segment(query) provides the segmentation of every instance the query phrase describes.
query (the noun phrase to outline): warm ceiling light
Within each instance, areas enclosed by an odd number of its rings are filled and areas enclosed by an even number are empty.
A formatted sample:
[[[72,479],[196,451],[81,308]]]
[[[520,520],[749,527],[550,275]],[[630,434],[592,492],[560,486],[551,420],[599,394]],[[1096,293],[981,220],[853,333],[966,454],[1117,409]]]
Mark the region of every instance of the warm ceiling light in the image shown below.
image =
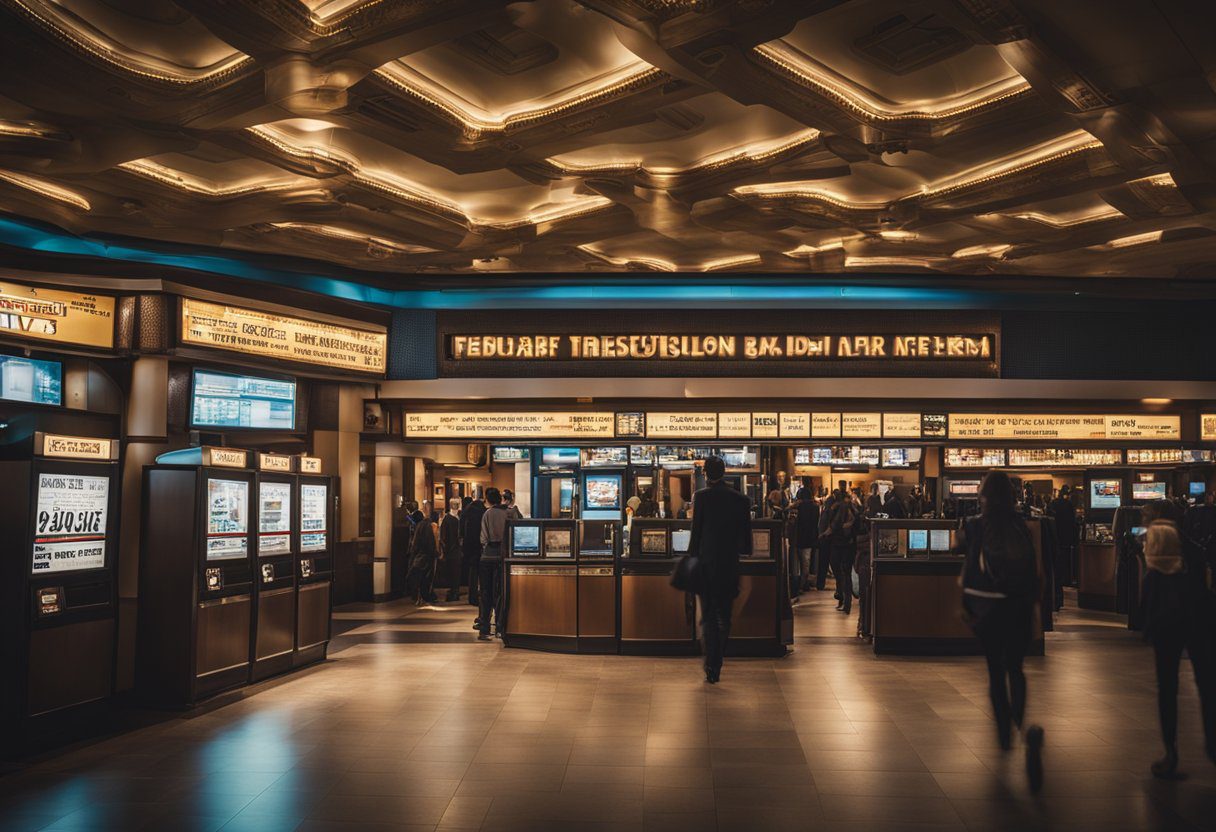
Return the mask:
[[[957,250],[950,256],[953,258],[964,258],[985,256],[988,257],[997,257],[1006,252],[1012,248],[1012,244],[1002,243],[1000,244],[985,244],[966,247]]]
[[[372,245],[409,254],[433,252],[437,249],[392,240],[341,227],[297,222],[278,222],[269,224],[274,230],[290,231]]]
[[[1124,216],[1120,210],[1108,205],[1102,205],[1084,211],[1068,212],[1053,214],[1037,211],[1028,211],[1011,214],[1009,216],[1041,223],[1058,228],[1075,226],[1090,223],[1118,219]],[[982,217],[997,216],[1004,216],[1000,214],[986,214]]]
[[[878,233],[883,239],[895,241],[908,241],[917,239],[920,236],[914,231],[894,230],[883,230]]]
[[[87,199],[75,192],[54,183],[41,179],[7,171],[0,171],[0,180],[4,181],[47,198],[69,205],[84,211],[90,210],[91,206]]]
[[[1124,248],[1148,244],[1161,241],[1163,230],[1157,230],[1113,239],[1103,244],[1090,248]]]
[[[705,272],[761,263],[762,259],[759,254],[726,256],[694,264],[681,265],[664,259],[646,256],[631,256],[617,257],[602,251],[589,244],[578,245],[579,249],[613,265],[626,266],[636,264],[649,266],[657,270],[670,272],[683,271],[698,271]]]
[[[922,197],[937,197],[1024,172],[1038,166],[1102,147],[1102,143],[1084,130],[1078,130],[1015,154],[991,161],[925,187],[921,191]]]
[[[1030,92],[1030,85],[1017,74],[987,86],[956,97],[905,105],[884,101],[809,57],[782,39],[754,47],[753,53],[765,61],[782,69],[804,85],[815,88],[844,107],[870,120],[879,121],[894,121],[910,119],[925,120],[945,119],[969,113]]]
[[[603,101],[629,89],[646,87],[666,74],[646,62],[637,60],[609,72],[546,97],[521,103],[503,112],[493,113],[476,106],[399,61],[387,64],[374,71],[375,75],[400,91],[440,110],[459,123],[468,134],[474,137],[483,132],[500,131],[522,123],[541,121],[578,108]]]
[[[252,69],[254,58],[234,49],[230,54],[206,67],[193,67],[170,63],[133,50],[110,38],[94,27],[82,25],[80,18],[64,9],[59,2],[38,2],[34,0],[12,0],[21,13],[46,31],[107,64],[125,72],[153,80],[184,86],[190,86],[219,81],[246,69]]]
[[[937,258],[921,258],[886,256],[846,256],[844,263],[845,268],[867,268],[887,266],[905,266],[930,268],[937,262]]]
[[[803,244],[791,250],[783,252],[786,256],[797,256],[815,254],[844,248],[844,240],[837,239],[818,245]]]
[[[565,161],[558,157],[550,157],[547,161],[566,175],[585,175],[601,171],[640,171],[657,176],[671,176],[724,168],[740,163],[763,163],[776,156],[816,142],[821,134],[818,129],[808,128],[792,135],[730,148],[715,152],[684,166],[645,166],[640,158],[629,160],[606,160],[602,162]]]
[[[1172,402],[1172,398],[1162,398],[1151,397],[1147,398],[1142,398],[1141,402],[1146,405],[1168,405]]]
[[[236,183],[218,184],[182,171],[169,167],[145,158],[119,163],[117,167],[130,173],[188,192],[209,197],[226,198],[270,191],[282,190],[300,186],[301,181],[298,177],[288,180],[264,177]]]

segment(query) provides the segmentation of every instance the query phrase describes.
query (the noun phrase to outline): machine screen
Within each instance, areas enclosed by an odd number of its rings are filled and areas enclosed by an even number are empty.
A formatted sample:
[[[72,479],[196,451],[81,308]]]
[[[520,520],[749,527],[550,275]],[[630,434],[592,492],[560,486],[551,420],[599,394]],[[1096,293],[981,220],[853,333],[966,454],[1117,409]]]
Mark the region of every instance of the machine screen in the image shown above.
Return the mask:
[[[673,552],[677,554],[683,554],[688,552],[691,539],[691,529],[673,529],[671,533],[672,545]]]
[[[928,549],[928,530],[924,529],[908,529],[908,551],[923,551]]]
[[[291,430],[295,430],[295,382],[198,370],[194,370],[191,424],[198,427]]]
[[[517,554],[532,554],[539,553],[540,547],[540,528],[536,526],[513,526],[512,551]]]
[[[8,355],[0,355],[0,398],[10,400],[36,404],[53,405],[62,405],[62,366],[61,362],[29,359]]]
[[[248,539],[249,482],[242,480],[209,479],[207,483],[207,525],[206,560],[238,559],[248,555]]]
[[[752,532],[752,552],[751,557],[756,558],[767,558],[771,557],[771,534],[769,529],[754,529]]]
[[[950,549],[950,529],[932,529],[930,532],[930,550],[936,552],[948,552]]]
[[[324,551],[327,547],[327,486],[316,484],[301,484],[300,489],[300,548],[302,552]]]
[[[36,575],[100,568],[105,565],[105,547],[110,478],[69,474],[39,473],[31,571]]]
[[[599,474],[601,475],[586,475],[585,483],[584,507],[589,510],[621,510],[621,476],[615,475]]]
[[[1090,504],[1092,508],[1118,508],[1121,504],[1122,481],[1115,479],[1091,480],[1090,487]]]
[[[571,543],[572,539],[570,528],[550,528],[545,530],[544,539],[544,553],[546,557],[570,557],[572,553]]]
[[[1132,493],[1133,499],[1148,501],[1165,499],[1166,495],[1166,483],[1162,482],[1138,482],[1133,484]]]
[[[259,516],[258,555],[263,556],[287,554],[291,552],[291,487],[290,483],[272,482],[260,482],[259,487]]]
[[[956,496],[976,496],[979,492],[980,480],[967,480],[965,481],[955,481],[950,483],[950,494]]]
[[[1206,484],[1203,482],[1189,482],[1189,494],[1192,496],[1204,496],[1206,492]]]

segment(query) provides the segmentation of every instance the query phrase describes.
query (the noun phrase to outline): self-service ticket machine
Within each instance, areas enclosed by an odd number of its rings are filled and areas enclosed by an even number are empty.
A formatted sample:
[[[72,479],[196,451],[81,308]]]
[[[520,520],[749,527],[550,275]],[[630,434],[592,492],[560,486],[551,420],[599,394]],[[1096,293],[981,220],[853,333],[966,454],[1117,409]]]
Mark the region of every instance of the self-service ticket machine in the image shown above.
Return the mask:
[[[741,558],[739,571],[740,591],[733,605],[731,634],[727,646],[727,654],[734,656],[780,656],[786,653],[783,620],[789,601],[785,568],[787,561],[782,522],[775,520],[753,520],[751,524],[752,551],[750,556]]]
[[[116,639],[116,567],[119,482],[117,472],[119,441],[111,438],[58,435],[37,431],[4,449],[5,460],[0,461],[0,528],[4,528],[4,546],[0,553],[0,667],[0,748],[17,747],[69,730],[68,713],[78,715],[111,699]]]
[[[298,497],[298,536],[296,574],[296,627],[293,663],[296,667],[325,659],[331,634],[331,619],[333,564],[333,540],[336,533],[334,503],[335,488],[333,478],[322,475],[321,459],[301,455],[296,461],[299,474]]]
[[[615,653],[619,652],[618,576],[617,561],[622,549],[623,526],[619,520],[592,520],[578,521],[578,652],[583,653]]]
[[[254,620],[255,576],[257,524],[255,506],[257,475],[249,467],[249,452],[232,448],[193,447],[160,455],[155,464],[144,468],[136,687],[142,699],[152,705],[186,708],[213,694],[248,683]]]
[[[296,626],[296,581],[298,545],[298,528],[295,509],[298,499],[294,456],[258,452],[257,457],[255,540],[256,566],[254,577],[254,627],[251,678],[256,681],[291,669],[294,661]]]
[[[670,579],[677,560],[688,552],[692,521],[634,518],[630,528],[629,548],[620,558],[620,651],[625,654],[646,655],[694,655],[699,651],[695,623],[695,603],[692,596],[670,587]]]
[[[505,646],[569,652],[577,652],[579,609],[576,521],[561,519],[509,520],[506,529],[506,557],[504,565],[505,627],[503,638]]]

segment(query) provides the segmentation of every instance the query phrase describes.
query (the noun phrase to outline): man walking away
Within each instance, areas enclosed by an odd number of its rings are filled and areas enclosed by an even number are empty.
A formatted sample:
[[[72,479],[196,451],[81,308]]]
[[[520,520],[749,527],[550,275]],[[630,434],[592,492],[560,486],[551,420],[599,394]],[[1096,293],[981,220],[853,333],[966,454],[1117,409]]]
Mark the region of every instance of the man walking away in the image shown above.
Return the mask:
[[[1189,654],[1199,694],[1207,756],[1216,764],[1216,669],[1213,665],[1213,599],[1184,558],[1183,543],[1174,520],[1172,507],[1165,499],[1147,504],[1142,511],[1142,522],[1147,523],[1143,549],[1146,568],[1141,595],[1142,617],[1145,637],[1154,647],[1158,694],[1158,711],[1165,756],[1150,766],[1153,776],[1162,779],[1182,779],[1185,775],[1179,772],[1177,742],[1179,673],[1183,649]]]
[[[853,597],[852,590],[852,573],[856,550],[857,521],[860,513],[852,498],[846,493],[838,492],[834,500],[827,526],[828,545],[830,546],[832,569],[836,580],[837,610],[851,615]]]
[[[1018,512],[1016,492],[1008,475],[998,470],[987,474],[980,489],[980,515],[966,520],[955,546],[966,555],[960,580],[962,584],[964,613],[984,649],[988,670],[990,692],[1001,750],[1010,750],[1013,726],[1022,731],[1026,702],[1026,680],[1021,666],[1031,639],[1035,599],[1039,598],[1041,580],[1030,530]],[[1026,769],[1032,792],[1038,793],[1043,781],[1042,758],[1043,728],[1032,725],[1026,732]]]
[[[812,573],[812,562],[814,551],[818,541],[818,529],[820,513],[819,505],[810,497],[809,490],[804,487],[799,489],[795,506],[796,513],[795,524],[795,541],[801,565],[802,577],[801,591],[809,591],[815,586]]]
[[[478,606],[478,575],[482,547],[480,540],[482,518],[486,510],[484,500],[466,497],[459,519],[462,551],[461,567],[463,580],[468,586],[467,603]]]
[[[491,637],[491,617],[500,636],[504,630],[502,618],[503,611],[501,602],[503,549],[507,523],[509,516],[504,504],[501,492],[494,486],[486,490],[485,500],[489,505],[482,517],[480,535],[482,550],[479,567],[479,640],[488,641]]]
[[[1063,485],[1060,490],[1059,495],[1049,506],[1048,513],[1054,518],[1058,545],[1057,550],[1058,561],[1055,566],[1055,573],[1059,585],[1071,584],[1075,581],[1072,565],[1075,561],[1074,553],[1078,538],[1078,528],[1075,508],[1072,501],[1070,485]]]
[[[724,483],[725,463],[719,456],[712,456],[705,460],[704,471],[708,485],[693,496],[693,516],[689,552],[699,557],[702,581],[699,597],[701,608],[706,681],[713,685],[719,681],[726,646],[731,626],[732,605],[739,592],[739,557],[750,554],[752,544],[749,499]]]
[[[446,510],[440,522],[439,531],[439,544],[441,572],[448,590],[444,600],[449,602],[458,601],[460,592],[462,549],[460,539],[459,502],[452,496],[446,501]]]

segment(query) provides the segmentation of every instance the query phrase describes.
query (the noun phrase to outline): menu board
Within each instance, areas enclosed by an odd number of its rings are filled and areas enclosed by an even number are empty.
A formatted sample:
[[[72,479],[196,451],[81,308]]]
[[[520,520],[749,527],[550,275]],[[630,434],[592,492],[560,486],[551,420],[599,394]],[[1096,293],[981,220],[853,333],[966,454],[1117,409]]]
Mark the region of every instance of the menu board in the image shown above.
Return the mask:
[[[328,487],[322,484],[300,484],[300,548],[303,553],[322,551],[327,549]]]
[[[951,439],[968,439],[973,438],[1023,440],[1152,439],[1180,439],[1180,417],[1176,415],[1096,414],[953,414],[949,415],[949,435]]]
[[[40,473],[39,478],[31,570],[34,575],[91,569],[104,567],[110,477],[49,473]]]
[[[720,438],[749,438],[751,434],[751,412],[742,413],[736,412],[718,414],[718,429]]]
[[[546,557],[570,557],[572,553],[572,537],[570,528],[546,528],[544,534],[544,553]]]
[[[113,348],[115,303],[114,297],[0,282],[0,332],[19,337],[105,348]]]
[[[249,482],[242,480],[207,479],[207,527],[206,560],[239,559],[248,555],[247,545],[249,498]]]
[[[843,437],[872,438],[879,438],[882,434],[882,413],[842,413],[841,418],[841,431]]]
[[[839,438],[841,434],[841,413],[813,413],[811,422],[812,438]]]
[[[690,413],[652,412],[647,414],[647,434],[648,438],[667,437],[692,437],[717,438],[717,413]]]
[[[530,438],[613,438],[616,422],[615,413],[609,412],[457,412],[453,413],[406,413],[404,423],[404,433],[407,438],[474,438],[497,437]]]
[[[810,434],[810,413],[780,413],[780,434],[782,438],[808,438]]]
[[[771,545],[771,530],[767,529],[752,529],[752,551],[750,557],[755,558],[770,558],[772,554],[770,549]]]
[[[1201,441],[1216,441],[1216,413],[1206,413],[1201,415]]]
[[[779,417],[778,413],[772,412],[752,412],[752,434],[753,438],[777,438],[779,430]]]
[[[287,554],[291,552],[290,525],[291,511],[291,485],[285,482],[260,482],[258,487],[259,503],[258,555],[263,556]]]
[[[919,438],[921,434],[921,413],[884,413],[882,419],[882,428],[883,436],[889,438]]]
[[[643,529],[640,534],[640,553],[647,555],[665,555],[667,552],[667,538],[665,530],[661,529]]]

